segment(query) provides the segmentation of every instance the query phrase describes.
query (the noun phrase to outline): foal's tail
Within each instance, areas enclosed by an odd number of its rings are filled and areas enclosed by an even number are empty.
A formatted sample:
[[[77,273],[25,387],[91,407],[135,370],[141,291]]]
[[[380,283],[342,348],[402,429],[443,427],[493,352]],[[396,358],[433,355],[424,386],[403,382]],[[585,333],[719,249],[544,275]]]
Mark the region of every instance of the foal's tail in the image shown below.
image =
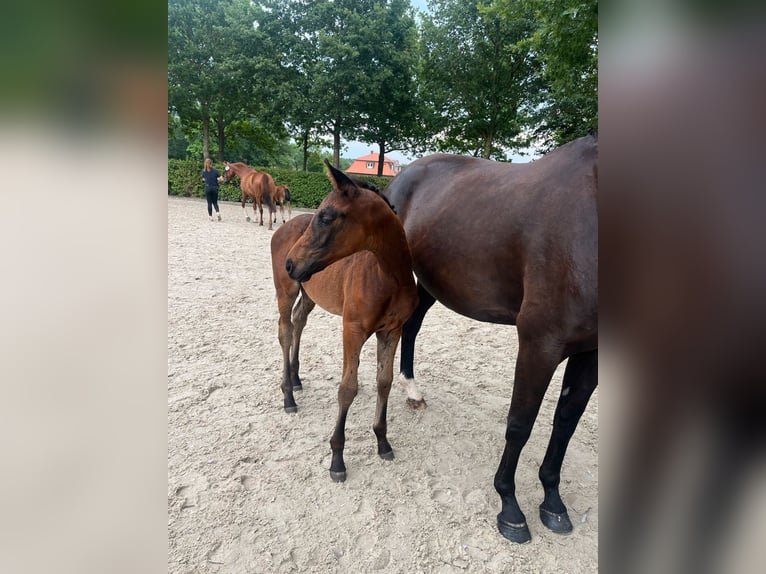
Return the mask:
[[[285,187],[284,190],[284,201],[287,202],[288,212],[288,219],[292,218],[291,217],[291,193],[289,189],[290,188]]]

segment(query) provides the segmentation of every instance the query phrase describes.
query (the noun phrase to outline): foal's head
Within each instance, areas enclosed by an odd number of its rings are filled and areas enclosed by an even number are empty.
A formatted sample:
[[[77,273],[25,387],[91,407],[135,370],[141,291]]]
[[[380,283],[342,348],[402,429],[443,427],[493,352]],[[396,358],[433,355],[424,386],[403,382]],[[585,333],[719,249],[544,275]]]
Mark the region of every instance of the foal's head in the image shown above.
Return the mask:
[[[356,252],[371,248],[370,241],[376,225],[381,223],[380,211],[390,211],[383,200],[373,192],[362,188],[340,171],[334,168],[325,160],[328,170],[327,175],[332,185],[332,190],[321,203],[309,226],[301,237],[293,246],[287,255],[286,268],[292,278],[299,281],[307,281],[311,276],[337,261]]]

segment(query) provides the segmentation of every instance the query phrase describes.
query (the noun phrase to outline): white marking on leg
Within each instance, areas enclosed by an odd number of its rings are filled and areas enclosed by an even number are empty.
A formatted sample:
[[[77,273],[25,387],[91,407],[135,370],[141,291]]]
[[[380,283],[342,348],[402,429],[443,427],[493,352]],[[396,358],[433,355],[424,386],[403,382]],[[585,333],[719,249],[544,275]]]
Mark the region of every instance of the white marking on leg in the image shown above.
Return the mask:
[[[403,376],[400,372],[399,377],[399,383],[402,388],[407,392],[408,398],[415,401],[419,401],[423,400],[423,396],[417,387],[414,379],[409,379]]]
[[[567,396],[569,393],[571,388],[567,387],[563,389],[561,395],[563,396]]]

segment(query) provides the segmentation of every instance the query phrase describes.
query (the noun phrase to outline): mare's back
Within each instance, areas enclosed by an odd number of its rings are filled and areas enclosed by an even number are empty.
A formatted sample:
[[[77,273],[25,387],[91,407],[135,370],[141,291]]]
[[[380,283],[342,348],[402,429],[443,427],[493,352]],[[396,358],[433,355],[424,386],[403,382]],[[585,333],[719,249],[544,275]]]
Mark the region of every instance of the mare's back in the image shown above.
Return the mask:
[[[415,161],[387,187],[384,193],[402,220],[412,254],[414,271],[422,285],[441,302],[458,313],[483,321],[514,324],[525,292],[525,276],[533,268],[555,273],[552,263],[570,264],[583,284],[574,288],[588,290],[587,298],[595,300],[597,238],[595,166],[597,157],[597,142],[591,135],[561,147],[539,160],[525,164],[510,164],[460,156],[438,154]]]

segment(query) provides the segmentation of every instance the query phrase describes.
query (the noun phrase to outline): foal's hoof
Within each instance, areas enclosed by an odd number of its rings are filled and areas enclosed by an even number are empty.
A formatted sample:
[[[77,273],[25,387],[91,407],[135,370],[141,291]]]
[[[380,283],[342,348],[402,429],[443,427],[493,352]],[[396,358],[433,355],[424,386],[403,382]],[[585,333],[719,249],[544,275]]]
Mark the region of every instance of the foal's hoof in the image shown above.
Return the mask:
[[[285,406],[284,409],[286,413],[296,413],[298,409],[297,406]]]
[[[330,476],[332,481],[335,482],[345,482],[346,478],[346,471],[334,471],[330,470]]]
[[[540,509],[540,519],[543,524],[552,531],[559,534],[567,534],[573,531],[573,527],[566,511],[562,513],[554,513],[544,509],[541,504]]]
[[[293,391],[301,391],[303,390],[302,383],[298,382],[297,383],[293,383],[292,388]]]
[[[248,215],[246,218],[247,223],[248,222],[252,221],[251,220],[251,219]]]
[[[393,450],[390,450],[390,451],[382,453],[378,453],[381,459],[389,461],[394,460],[394,455]]]
[[[407,404],[411,409],[416,410],[423,410],[427,408],[427,405],[425,399],[421,399],[417,400],[411,398],[407,398]]]
[[[497,521],[498,529],[505,538],[516,543],[522,544],[530,542],[531,538],[530,532],[526,523],[515,524],[504,521],[498,514]]]

